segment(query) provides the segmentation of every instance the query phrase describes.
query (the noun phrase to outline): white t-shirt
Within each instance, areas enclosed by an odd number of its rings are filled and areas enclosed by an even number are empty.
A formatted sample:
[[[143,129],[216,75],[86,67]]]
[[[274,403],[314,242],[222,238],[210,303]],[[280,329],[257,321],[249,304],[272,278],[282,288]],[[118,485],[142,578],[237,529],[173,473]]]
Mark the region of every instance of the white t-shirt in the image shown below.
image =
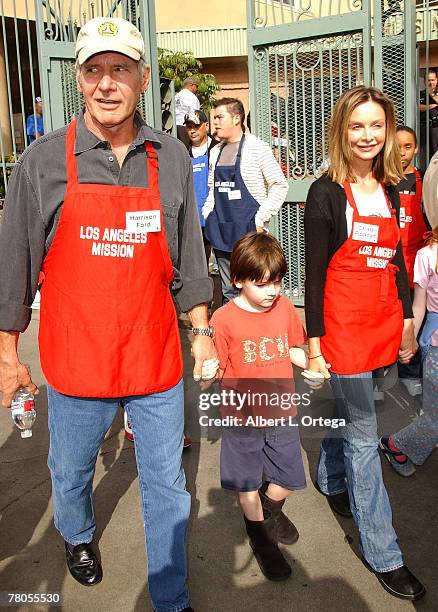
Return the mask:
[[[380,217],[390,217],[391,215],[382,186],[380,185],[374,194],[364,194],[352,183],[351,187],[358,212],[361,216]],[[347,201],[346,211],[347,229],[348,236],[350,236],[352,229],[353,209]]]
[[[211,137],[208,137],[207,142],[204,144],[198,147],[194,147],[194,146],[191,147],[192,157],[195,158],[202,156],[206,154],[207,154],[208,148],[211,142]]]
[[[200,110],[200,103],[196,95],[187,89],[183,89],[175,95],[175,107],[176,125],[182,126],[184,123],[184,118],[186,114],[193,110]]]

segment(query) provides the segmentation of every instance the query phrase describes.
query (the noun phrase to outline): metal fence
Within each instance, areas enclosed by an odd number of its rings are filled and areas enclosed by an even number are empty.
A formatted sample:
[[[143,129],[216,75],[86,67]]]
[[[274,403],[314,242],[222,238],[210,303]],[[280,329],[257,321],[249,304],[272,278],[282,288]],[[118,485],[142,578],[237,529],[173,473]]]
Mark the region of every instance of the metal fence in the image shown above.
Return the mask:
[[[74,50],[77,34],[81,26],[89,19],[100,16],[122,17],[134,23],[141,31],[146,43],[146,60],[151,66],[151,85],[140,101],[139,109],[151,125],[161,125],[160,86],[158,72],[154,9],[154,2],[147,0],[102,0],[98,3],[78,0],[0,0],[0,184],[0,201],[4,198],[9,176],[19,156],[29,143],[27,123],[38,123],[36,97],[42,97],[44,131],[47,132],[65,125],[82,109],[82,98],[77,90],[74,66]]]
[[[0,201],[4,196],[7,185],[7,178],[10,174],[16,161],[27,145],[28,141],[26,126],[27,117],[37,114],[35,99],[41,95],[39,76],[39,69],[33,1],[29,0],[22,0],[19,5],[14,1],[0,0],[0,155]]]
[[[425,170],[431,158],[438,149],[438,110],[431,109],[429,103],[436,101],[429,98],[429,94],[438,101],[438,81],[436,77],[438,73],[438,0],[417,0],[416,31],[421,31],[424,42],[417,51],[417,88],[415,92],[417,113],[416,118],[417,135],[419,140],[419,150],[418,163],[421,170]],[[420,100],[425,102],[426,108],[420,106]],[[432,83],[429,87],[429,77],[432,77]],[[436,81],[433,86],[433,77]]]

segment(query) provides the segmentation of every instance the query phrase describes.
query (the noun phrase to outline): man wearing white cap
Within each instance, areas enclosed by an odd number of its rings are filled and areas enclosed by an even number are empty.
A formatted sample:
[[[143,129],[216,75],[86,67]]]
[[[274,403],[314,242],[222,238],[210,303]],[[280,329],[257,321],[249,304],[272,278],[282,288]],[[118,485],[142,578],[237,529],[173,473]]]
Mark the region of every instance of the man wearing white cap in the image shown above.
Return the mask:
[[[190,143],[184,124],[186,114],[199,110],[200,110],[200,102],[196,95],[198,88],[198,80],[193,77],[187,77],[182,84],[182,89],[175,95],[175,120],[177,128],[177,137],[188,147]]]
[[[67,127],[42,137],[23,154],[10,180],[0,238],[0,256],[9,263],[1,268],[0,341],[0,388],[7,407],[19,386],[37,392],[26,368],[20,363],[16,349],[19,333],[26,329],[38,283],[42,283],[39,340],[41,363],[47,382],[50,439],[49,464],[52,478],[55,525],[65,541],[67,565],[74,579],[89,587],[102,580],[102,570],[91,546],[95,525],[91,488],[98,451],[122,401],[133,429],[148,555],[149,591],[156,611],[190,610],[187,587],[186,536],[190,505],[181,459],[183,439],[183,395],[181,350],[173,297],[181,310],[189,313],[195,337],[193,347],[195,380],[210,375],[203,362],[215,356],[206,311],[213,292],[207,273],[196,203],[194,197],[190,159],[182,143],[146,125],[135,108],[149,81],[149,69],[144,60],[144,44],[140,32],[126,20],[100,17],[85,24],[78,34],[76,49],[77,84],[84,97],[84,111]]]

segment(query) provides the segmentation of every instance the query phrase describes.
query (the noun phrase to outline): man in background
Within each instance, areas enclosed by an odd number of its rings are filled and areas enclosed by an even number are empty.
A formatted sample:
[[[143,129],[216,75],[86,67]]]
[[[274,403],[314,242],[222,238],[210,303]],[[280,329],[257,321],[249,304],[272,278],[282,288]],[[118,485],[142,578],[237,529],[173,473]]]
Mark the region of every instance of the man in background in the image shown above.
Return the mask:
[[[252,134],[246,135],[244,124],[245,112],[241,101],[235,98],[223,98],[214,102],[214,120],[215,136],[221,140],[220,144],[212,150],[210,158],[209,181],[209,193],[202,210],[205,221],[205,234],[213,248],[218,264],[224,304],[237,295],[237,291],[230,278],[230,257],[235,243],[244,235],[253,231],[261,232],[267,231],[270,219],[278,213],[287,196],[288,183],[269,145]]]
[[[436,70],[432,69],[428,71],[428,88],[421,91],[419,103],[420,117],[420,170],[424,173],[431,158],[438,149],[438,80]],[[428,124],[429,155],[427,158],[427,141],[426,137],[427,131],[427,122]]]
[[[188,149],[192,164],[194,187],[200,220],[203,236],[207,265],[209,261],[211,253],[211,246],[204,234],[205,221],[201,213],[204,204],[207,198],[209,189],[208,184],[208,175],[210,151],[219,141],[209,135],[209,125],[207,115],[201,110],[196,110],[185,114],[184,123],[189,142]]]
[[[195,95],[198,89],[198,80],[193,77],[188,77],[183,82],[181,91],[178,92],[175,97],[175,113],[177,129],[177,136],[187,147],[190,143],[184,124],[186,114],[196,110],[200,110],[200,102],[196,95]]]
[[[30,144],[38,138],[44,134],[43,114],[42,105],[42,97],[36,97],[34,107],[35,113],[28,116],[26,123],[26,132],[28,139],[28,143]]]

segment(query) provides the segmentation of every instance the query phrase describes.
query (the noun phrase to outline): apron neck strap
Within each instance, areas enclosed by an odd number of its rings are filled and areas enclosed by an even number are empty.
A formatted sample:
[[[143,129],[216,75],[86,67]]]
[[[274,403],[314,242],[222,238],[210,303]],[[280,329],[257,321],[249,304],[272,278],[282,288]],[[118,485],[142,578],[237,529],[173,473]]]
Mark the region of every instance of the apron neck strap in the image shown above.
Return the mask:
[[[343,186],[346,196],[348,202],[355,212],[357,214],[359,213],[358,212],[354,197],[352,192],[351,185],[348,181],[344,181]]]
[[[245,138],[245,134],[243,132],[242,135],[239,145],[236,157],[236,163],[235,165],[239,168],[240,168],[241,156],[242,151]]]
[[[75,145],[75,140],[77,120],[72,120],[67,129],[66,142],[66,158],[67,180],[67,184],[75,184],[78,182],[77,173],[77,167],[74,149]]]
[[[148,183],[148,188],[151,189],[158,188],[158,167],[159,169],[158,160],[158,156],[151,142],[149,141],[145,141],[145,146],[147,161]]]

